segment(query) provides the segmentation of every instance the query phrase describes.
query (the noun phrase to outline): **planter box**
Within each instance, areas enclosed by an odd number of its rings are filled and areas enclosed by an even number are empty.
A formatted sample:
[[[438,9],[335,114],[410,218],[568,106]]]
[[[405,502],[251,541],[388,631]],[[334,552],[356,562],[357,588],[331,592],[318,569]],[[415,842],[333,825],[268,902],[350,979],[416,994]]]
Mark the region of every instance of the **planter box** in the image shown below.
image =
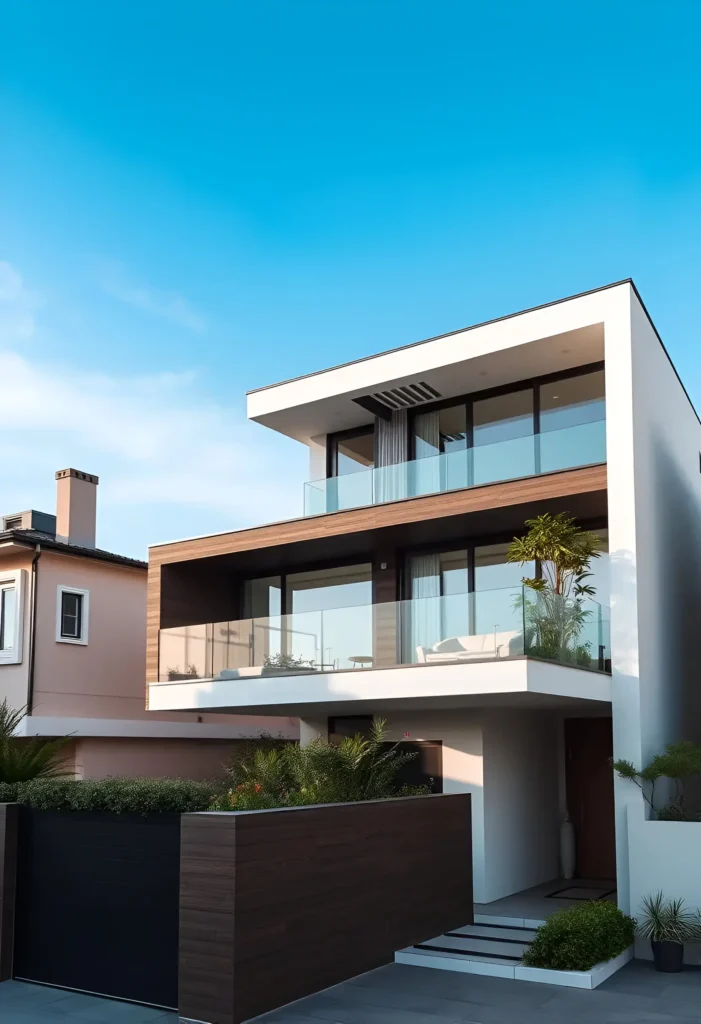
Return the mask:
[[[588,971],[566,971],[529,967],[519,965],[514,968],[514,980],[549,984],[582,989],[593,989],[597,987],[610,977],[634,957],[633,945],[612,960],[595,965]]]
[[[628,839],[630,874],[630,914],[639,917],[643,897],[662,890],[666,898],[682,898],[690,909],[701,908],[701,822],[688,822],[645,820],[642,808],[635,806],[628,808]],[[684,963],[698,965],[701,960],[699,943],[690,943],[685,946]],[[649,941],[636,940],[635,957],[646,959],[653,959]]]
[[[471,823],[469,793],[249,812],[187,814],[182,817],[181,851],[179,1010],[181,1019],[216,1024],[236,1024],[394,960],[395,950],[472,922]]]

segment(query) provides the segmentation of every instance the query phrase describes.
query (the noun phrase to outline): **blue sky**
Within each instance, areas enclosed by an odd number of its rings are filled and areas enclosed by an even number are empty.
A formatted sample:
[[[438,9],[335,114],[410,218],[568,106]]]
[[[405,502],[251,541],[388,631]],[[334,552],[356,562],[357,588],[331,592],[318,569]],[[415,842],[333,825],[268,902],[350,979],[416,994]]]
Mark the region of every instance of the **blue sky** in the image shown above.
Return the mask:
[[[101,475],[98,542],[116,551],[143,556],[149,543],[299,514],[307,462],[297,445],[245,420],[245,390],[633,276],[697,407],[701,402],[699,282],[701,275],[701,78],[698,59],[701,7],[697,0],[526,4],[396,0],[269,0],[192,3],[34,0],[5,7],[0,53],[0,435],[3,454],[0,511],[54,507],[53,470],[70,465]]]

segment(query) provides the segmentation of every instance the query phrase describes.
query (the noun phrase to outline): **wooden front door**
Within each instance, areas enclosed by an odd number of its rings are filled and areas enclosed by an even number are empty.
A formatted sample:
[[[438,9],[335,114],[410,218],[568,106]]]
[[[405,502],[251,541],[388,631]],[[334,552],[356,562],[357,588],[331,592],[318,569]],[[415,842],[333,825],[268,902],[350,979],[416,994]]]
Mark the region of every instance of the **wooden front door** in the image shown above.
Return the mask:
[[[568,812],[574,827],[576,856],[575,876],[581,879],[616,879],[613,770],[610,765],[613,751],[611,718],[573,718],[565,721],[566,785]]]

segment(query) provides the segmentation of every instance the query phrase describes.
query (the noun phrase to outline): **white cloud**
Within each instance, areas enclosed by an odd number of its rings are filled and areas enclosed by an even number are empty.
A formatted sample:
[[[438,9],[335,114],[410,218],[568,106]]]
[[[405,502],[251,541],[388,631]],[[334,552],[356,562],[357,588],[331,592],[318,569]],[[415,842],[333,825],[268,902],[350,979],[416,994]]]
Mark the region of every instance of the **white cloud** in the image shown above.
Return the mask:
[[[39,303],[38,297],[27,289],[19,272],[8,261],[0,261],[0,338],[8,342],[24,341],[32,337],[35,332],[34,310]]]
[[[101,475],[101,500],[113,507],[166,504],[223,513],[230,528],[278,519],[300,513],[302,464],[290,465],[290,443],[264,438],[261,428],[246,422],[241,414],[214,403],[200,388],[197,378],[190,374],[116,378],[30,361],[17,352],[0,352],[0,379],[3,383],[3,400],[0,404],[0,433],[9,443],[3,444],[4,481],[31,476],[37,482],[53,477],[53,471],[68,465]],[[168,539],[154,534],[138,538],[141,545]]]
[[[128,279],[124,267],[117,263],[103,263],[99,276],[101,285],[105,292],[125,303],[148,312],[198,333],[202,333],[206,327],[206,319],[179,293],[163,291],[143,284],[137,284]]]
[[[15,332],[0,319],[0,446],[3,468],[0,484],[0,514],[31,507],[54,511],[54,471],[70,466],[100,475],[98,543],[121,553],[143,555],[149,543],[279,520],[300,514],[305,470],[302,447],[246,421],[241,406],[214,401],[196,373],[111,376],[66,363],[29,356],[15,345]],[[3,267],[0,294],[15,297],[6,301],[9,310],[22,305],[25,288],[18,274]]]

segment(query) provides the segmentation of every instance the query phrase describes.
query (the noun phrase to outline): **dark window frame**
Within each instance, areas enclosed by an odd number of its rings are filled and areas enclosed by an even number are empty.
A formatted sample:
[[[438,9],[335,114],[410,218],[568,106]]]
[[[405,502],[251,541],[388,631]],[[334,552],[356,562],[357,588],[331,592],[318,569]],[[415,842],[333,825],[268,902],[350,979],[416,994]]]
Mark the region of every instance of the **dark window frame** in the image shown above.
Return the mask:
[[[468,555],[468,593],[474,593],[475,575],[475,548],[508,543],[516,536],[513,531],[496,533],[467,538],[462,541],[448,544],[444,541],[439,541],[429,545],[407,546],[396,551],[399,600],[410,600],[409,585],[410,577],[407,569],[408,559],[414,555],[446,551],[466,550]],[[596,518],[581,520],[578,525],[587,530],[608,529],[607,517],[596,517]],[[541,568],[536,565],[536,577],[541,576]],[[440,585],[442,597],[443,582],[441,577]]]
[[[566,370],[530,378],[509,384],[485,389],[422,405],[409,409],[408,420],[409,440],[408,450],[410,460],[416,460],[416,451],[414,423],[416,417],[423,413],[462,404],[465,406],[466,416],[467,449],[474,447],[474,402],[523,391],[533,390],[533,436],[540,435],[540,385],[573,378],[604,370],[605,364],[603,360]],[[540,472],[537,465],[535,471]]]
[[[83,640],[83,631],[85,595],[77,591],[73,591],[69,589],[62,589],[61,594],[60,623],[60,635],[61,639],[72,640]],[[68,614],[65,610],[64,606],[67,596],[76,599],[76,612],[75,616]],[[76,624],[76,633],[65,633],[64,620],[67,614],[69,618],[75,618]]]
[[[338,458],[338,442],[372,434],[373,438],[373,463],[375,463],[376,451],[376,435],[375,422],[354,428],[327,434],[326,445],[326,470],[327,478],[337,478]]]

